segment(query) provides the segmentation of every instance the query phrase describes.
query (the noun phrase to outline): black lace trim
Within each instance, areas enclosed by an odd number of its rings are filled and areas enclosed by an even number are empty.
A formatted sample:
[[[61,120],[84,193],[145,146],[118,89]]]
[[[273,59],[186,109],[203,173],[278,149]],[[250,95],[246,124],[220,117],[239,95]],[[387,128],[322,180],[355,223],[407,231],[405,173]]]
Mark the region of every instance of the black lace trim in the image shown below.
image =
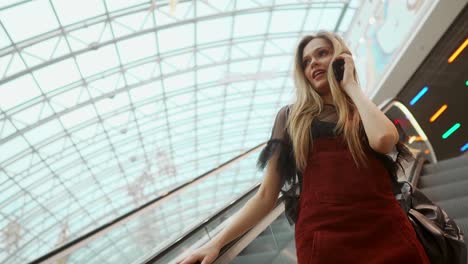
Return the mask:
[[[267,144],[260,154],[257,163],[257,167],[263,170],[266,166],[268,162],[274,154],[274,153],[279,152],[279,155],[277,165],[277,172],[281,175],[282,179],[282,184],[286,183],[290,183],[293,177],[292,176],[296,173],[296,169],[294,161],[294,154],[292,149],[290,145],[285,143],[281,140],[277,139],[272,139],[267,142]]]
[[[294,155],[291,145],[284,142],[278,139],[272,139],[267,142],[267,144],[260,154],[256,164],[258,168],[263,170],[266,166],[273,155],[278,152],[279,153],[276,171],[277,171],[281,178],[281,192],[284,198],[285,206],[285,214],[288,221],[292,226],[296,222],[299,204],[299,197],[301,182],[301,175],[297,172]]]
[[[312,123],[311,132],[312,139],[323,137],[332,137],[337,136],[337,135],[334,130],[336,123],[334,122],[323,121],[316,119],[314,119]]]

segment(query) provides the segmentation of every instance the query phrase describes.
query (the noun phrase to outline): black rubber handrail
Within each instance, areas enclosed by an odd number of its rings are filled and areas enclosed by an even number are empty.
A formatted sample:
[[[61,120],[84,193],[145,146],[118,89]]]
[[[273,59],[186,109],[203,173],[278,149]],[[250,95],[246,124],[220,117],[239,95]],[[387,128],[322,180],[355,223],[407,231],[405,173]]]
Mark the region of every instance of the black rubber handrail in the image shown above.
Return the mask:
[[[198,232],[217,219],[222,216],[230,209],[234,207],[243,201],[247,197],[253,193],[257,191],[260,186],[260,183],[257,183],[250,189],[245,193],[239,197],[238,197],[231,203],[227,205],[214,214],[210,217],[200,223],[188,231],[178,239],[172,243],[168,245],[162,250],[152,255],[142,262],[145,264],[152,263],[161,259],[167,254],[173,250],[187,239]]]
[[[117,227],[119,223],[122,223],[136,214],[156,203],[173,195],[183,189],[189,186],[194,184],[210,175],[214,172],[234,162],[238,159],[243,157],[249,154],[262,146],[266,144],[266,141],[231,159],[215,168],[199,176],[189,180],[161,196],[155,198],[132,210],[125,214],[97,228],[92,230],[85,234],[69,242],[30,262],[32,264],[41,263],[50,259],[58,255],[71,248],[76,246],[86,240],[93,240],[98,238],[106,234],[106,229],[111,230],[109,229]]]
[[[213,263],[217,264],[218,263],[225,263],[219,260],[225,260],[227,254],[231,254],[230,251],[235,247],[235,251],[239,252],[246,248],[255,238],[246,240],[244,238],[251,235],[251,233],[256,237],[265,229],[259,229],[256,227],[262,224],[258,223],[238,237],[232,241],[223,246],[218,256]],[[269,214],[275,210],[284,203],[284,196],[280,196],[277,201],[275,207],[271,210]],[[269,218],[268,222],[268,226],[272,224],[278,217],[273,218],[268,215],[263,219]],[[285,207],[284,206],[281,208],[279,208],[281,214],[284,212]]]

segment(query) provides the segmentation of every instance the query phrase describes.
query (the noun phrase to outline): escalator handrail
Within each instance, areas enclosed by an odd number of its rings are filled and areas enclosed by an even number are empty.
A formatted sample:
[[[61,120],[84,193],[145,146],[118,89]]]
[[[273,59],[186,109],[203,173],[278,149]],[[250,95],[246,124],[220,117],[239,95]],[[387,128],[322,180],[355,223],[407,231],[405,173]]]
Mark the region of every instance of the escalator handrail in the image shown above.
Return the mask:
[[[436,156],[432,145],[429,141],[427,136],[422,129],[420,125],[414,117],[408,108],[400,101],[396,99],[391,99],[393,100],[388,100],[379,105],[379,108],[385,113],[393,106],[399,109],[404,114],[418,134],[425,140],[426,145],[429,150],[429,154],[432,159],[432,162],[437,163],[438,161]]]
[[[230,209],[240,203],[246,197],[257,191],[260,186],[260,183],[257,183],[251,188],[246,192],[239,197],[238,197],[214,214],[189,230],[179,238],[172,243],[168,245],[163,249],[153,254],[145,259],[142,263],[147,264],[156,262],[174,249],[186,240],[211,223],[216,220]]]
[[[284,212],[285,208],[284,201],[284,197],[280,196],[277,201],[276,205],[265,217],[239,237],[224,246],[221,250],[218,256],[212,264],[220,264],[227,263],[233,259],[236,256],[254,240],[270,225]]]

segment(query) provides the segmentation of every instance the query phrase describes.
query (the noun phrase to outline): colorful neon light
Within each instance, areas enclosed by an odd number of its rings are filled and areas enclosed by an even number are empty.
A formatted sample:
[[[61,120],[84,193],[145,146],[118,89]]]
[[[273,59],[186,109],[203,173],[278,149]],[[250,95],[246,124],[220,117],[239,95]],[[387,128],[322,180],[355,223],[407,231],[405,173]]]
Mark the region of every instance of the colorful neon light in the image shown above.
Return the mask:
[[[459,128],[460,128],[461,124],[460,126],[460,123],[457,123],[454,125],[442,135],[442,138],[445,139],[447,138]]]
[[[415,141],[423,141],[423,137],[419,136],[411,136],[410,138],[409,136],[409,140],[408,143],[411,144]]]
[[[468,44],[468,37],[453,54],[449,57],[448,62],[448,63],[452,63],[459,55],[465,48]]]
[[[434,122],[447,108],[448,107],[447,104],[445,104],[430,118],[430,122]]]
[[[414,105],[428,90],[428,87],[426,86],[410,101],[410,105]]]
[[[467,150],[468,148],[468,143],[467,143],[459,149],[461,150],[459,151],[463,152]]]

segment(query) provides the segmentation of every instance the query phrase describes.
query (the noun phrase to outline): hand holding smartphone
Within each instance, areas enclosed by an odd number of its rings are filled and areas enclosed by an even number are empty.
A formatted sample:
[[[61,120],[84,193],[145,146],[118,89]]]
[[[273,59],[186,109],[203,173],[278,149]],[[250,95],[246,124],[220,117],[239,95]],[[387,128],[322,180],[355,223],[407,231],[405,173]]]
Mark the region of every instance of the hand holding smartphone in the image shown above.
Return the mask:
[[[332,63],[332,67],[337,81],[339,82],[339,81],[343,80],[344,69],[344,65],[345,63],[343,59],[337,59]]]

